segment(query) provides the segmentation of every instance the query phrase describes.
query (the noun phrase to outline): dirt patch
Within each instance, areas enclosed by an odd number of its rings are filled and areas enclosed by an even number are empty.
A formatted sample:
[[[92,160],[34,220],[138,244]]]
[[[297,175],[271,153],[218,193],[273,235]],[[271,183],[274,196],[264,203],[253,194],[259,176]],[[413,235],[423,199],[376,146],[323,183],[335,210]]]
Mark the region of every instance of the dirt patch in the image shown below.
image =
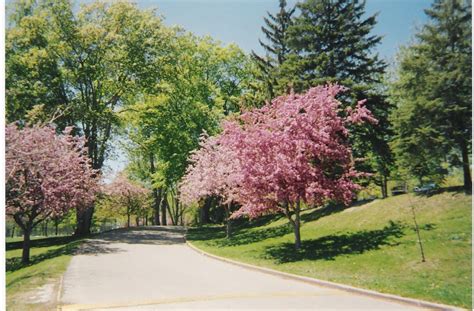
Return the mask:
[[[56,297],[55,293],[56,285],[53,283],[49,283],[42,286],[34,291],[30,293],[28,300],[29,305],[30,304],[38,304],[51,303],[55,301]]]
[[[50,281],[50,282],[36,289],[23,293],[17,294],[13,299],[12,303],[8,306],[8,310],[17,311],[33,310],[38,311],[55,310],[57,303],[57,294],[59,286],[59,282],[57,280],[56,282]]]

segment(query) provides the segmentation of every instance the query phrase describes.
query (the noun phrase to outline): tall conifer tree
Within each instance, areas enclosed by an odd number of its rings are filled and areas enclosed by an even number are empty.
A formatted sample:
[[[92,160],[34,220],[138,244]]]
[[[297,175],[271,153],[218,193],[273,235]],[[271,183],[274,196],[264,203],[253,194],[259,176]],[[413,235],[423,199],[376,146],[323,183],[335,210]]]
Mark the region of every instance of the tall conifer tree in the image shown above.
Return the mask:
[[[402,50],[397,79],[392,86],[393,100],[399,105],[393,117],[396,134],[394,145],[399,161],[410,170],[412,174],[421,178],[440,174],[440,162],[446,159],[453,165],[462,167],[466,192],[472,189],[469,159],[469,153],[471,149],[472,114],[472,62],[471,19],[472,11],[471,2],[464,0],[436,0],[430,9],[424,11],[429,16],[429,21],[416,36],[417,40],[412,46]]]
[[[272,99],[281,92],[277,88],[278,71],[281,64],[283,64],[290,52],[287,42],[288,30],[292,23],[292,16],[295,12],[295,8],[287,8],[287,4],[286,0],[280,0],[279,5],[280,11],[275,15],[267,12],[268,17],[264,17],[265,26],[260,27],[266,38],[267,43],[261,40],[258,41],[265,51],[266,56],[260,56],[252,50],[252,56],[256,63],[259,70],[259,79],[264,82],[268,99]]]
[[[372,53],[382,38],[376,35],[372,35],[371,32],[376,23],[377,14],[364,18],[365,8],[365,1],[353,0],[307,0],[296,5],[302,13],[294,21],[288,31],[288,39],[289,47],[295,52],[287,64],[294,69],[289,71],[296,73],[295,87],[305,89],[311,86],[323,83],[329,80],[342,82],[347,85],[379,82],[386,66],[385,62],[379,58],[377,54]]]

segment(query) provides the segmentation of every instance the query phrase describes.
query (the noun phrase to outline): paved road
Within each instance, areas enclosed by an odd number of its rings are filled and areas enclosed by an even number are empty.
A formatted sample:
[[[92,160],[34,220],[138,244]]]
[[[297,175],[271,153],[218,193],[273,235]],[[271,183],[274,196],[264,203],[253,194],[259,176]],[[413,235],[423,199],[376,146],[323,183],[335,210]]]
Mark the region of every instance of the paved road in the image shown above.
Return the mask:
[[[323,309],[404,310],[410,309],[405,305],[389,302],[347,292],[308,284],[243,268],[204,256],[189,248],[184,242],[182,230],[163,227],[148,227],[147,229],[110,232],[87,242],[72,260],[64,276],[61,297],[62,310],[119,310],[220,309],[224,310],[237,309],[260,309],[283,310],[304,309],[319,310]]]

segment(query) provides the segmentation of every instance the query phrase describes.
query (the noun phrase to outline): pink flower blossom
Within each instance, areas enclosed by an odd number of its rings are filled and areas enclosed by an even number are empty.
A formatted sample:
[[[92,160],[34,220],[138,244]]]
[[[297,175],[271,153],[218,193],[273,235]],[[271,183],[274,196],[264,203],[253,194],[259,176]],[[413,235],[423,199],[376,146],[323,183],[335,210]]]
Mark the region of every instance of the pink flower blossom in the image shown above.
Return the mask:
[[[57,217],[62,215],[72,208],[87,206],[94,201],[97,188],[98,172],[92,169],[86,151],[84,138],[70,136],[70,127],[61,135],[57,135],[54,128],[49,126],[43,127],[34,126],[21,129],[15,124],[9,124],[6,129],[6,214],[14,218],[17,223],[25,230],[29,230],[39,222],[49,217]]]
[[[340,201],[346,204],[350,203],[354,193],[359,187],[353,180],[361,175],[353,169],[352,150],[348,143],[349,132],[346,123],[377,122],[368,109],[363,106],[364,101],[358,102],[355,110],[348,109],[345,117],[341,116],[341,104],[335,97],[346,88],[338,85],[317,86],[302,94],[292,94],[278,97],[262,108],[247,111],[234,120],[223,122],[223,132],[215,137],[204,137],[198,150],[194,152],[190,158],[191,165],[181,184],[181,195],[184,203],[190,203],[208,195],[218,195],[224,198],[226,202],[232,201],[238,203],[241,207],[232,217],[246,215],[253,217],[282,210],[282,206],[294,206],[301,201],[309,205],[321,205],[329,201]]]

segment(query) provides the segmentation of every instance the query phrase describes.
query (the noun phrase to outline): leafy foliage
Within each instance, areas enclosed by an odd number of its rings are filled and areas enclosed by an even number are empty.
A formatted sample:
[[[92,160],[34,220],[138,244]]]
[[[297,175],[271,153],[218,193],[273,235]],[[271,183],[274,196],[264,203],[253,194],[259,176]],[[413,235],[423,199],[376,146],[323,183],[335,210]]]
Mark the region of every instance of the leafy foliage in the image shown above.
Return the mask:
[[[150,175],[152,184],[156,187],[173,188],[184,174],[188,163],[187,159],[190,152],[198,146],[200,136],[204,131],[214,134],[219,130],[219,121],[226,115],[237,109],[240,96],[244,91],[242,82],[248,78],[246,70],[247,58],[240,49],[233,45],[221,47],[219,43],[207,38],[200,39],[188,34],[184,34],[177,37],[174,63],[163,69],[168,74],[158,86],[161,95],[147,96],[141,101],[132,106],[126,118],[131,126],[128,134],[135,146],[129,151],[140,150],[147,154],[153,154],[155,171]]]
[[[410,174],[419,178],[442,178],[447,172],[440,164],[446,160],[457,166],[462,166],[464,170],[464,182],[466,189],[470,189],[471,182],[468,151],[471,144],[472,112],[471,99],[472,94],[471,59],[472,48],[471,35],[471,5],[464,1],[444,1],[438,0],[433,3],[432,8],[425,11],[430,20],[417,35],[417,41],[400,52],[400,63],[397,77],[391,87],[392,99],[397,105],[397,109],[392,116],[392,120],[396,134],[393,145],[400,166],[405,167]]]

